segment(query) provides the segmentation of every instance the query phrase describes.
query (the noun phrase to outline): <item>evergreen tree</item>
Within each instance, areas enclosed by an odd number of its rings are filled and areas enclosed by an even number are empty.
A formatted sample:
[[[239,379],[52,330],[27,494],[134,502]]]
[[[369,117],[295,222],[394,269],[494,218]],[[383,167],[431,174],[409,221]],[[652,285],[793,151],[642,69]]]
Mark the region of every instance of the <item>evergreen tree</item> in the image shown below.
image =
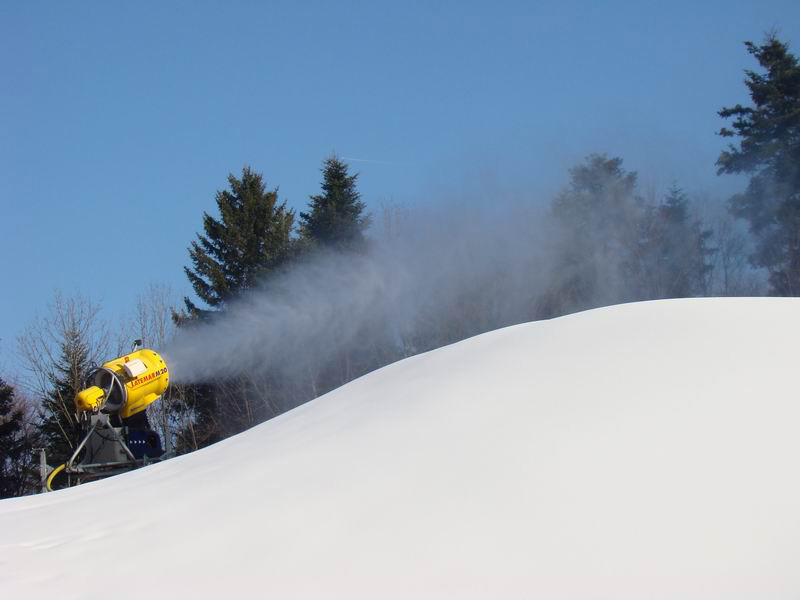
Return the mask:
[[[194,268],[184,269],[198,297],[215,311],[201,310],[189,298],[184,299],[188,314],[173,314],[177,327],[193,327],[199,319],[212,318],[215,313],[224,311],[227,303],[261,283],[264,278],[282,266],[291,256],[293,248],[291,237],[294,225],[294,212],[278,201],[277,189],[267,191],[262,175],[245,166],[240,180],[232,174],[228,177],[230,190],[216,192],[216,201],[220,216],[219,220],[204,212],[204,235],[199,235],[188,251]],[[183,400],[174,404],[173,413],[183,425],[177,433],[178,451],[188,451],[214,443],[227,434],[239,432],[247,426],[232,422],[226,415],[237,414],[239,405],[248,405],[251,399],[229,390],[244,389],[233,380],[229,381],[180,386],[178,397]],[[254,416],[249,412],[248,426],[274,415],[263,412]]]
[[[555,286],[542,299],[538,317],[550,317],[567,312],[621,301],[631,298],[630,279],[625,272],[635,249],[643,205],[636,193],[637,174],[623,170],[622,159],[595,153],[570,170],[570,183],[553,201],[552,212],[559,232],[555,272]]]
[[[740,137],[739,146],[730,145],[728,150],[722,152],[717,162],[719,174],[749,173],[750,179],[746,191],[733,197],[730,202],[730,211],[736,216],[747,220],[757,243],[751,262],[768,270],[773,295],[800,295],[800,66],[796,57],[790,53],[787,45],[770,34],[761,46],[746,41],[747,51],[756,58],[764,73],[746,70],[746,83],[753,105],[746,107],[739,104],[719,111],[721,118],[733,118],[732,129],[722,128],[719,133],[724,137]]]
[[[369,223],[369,217],[364,214],[365,206],[356,187],[358,174],[349,175],[348,166],[334,155],[324,161],[323,169],[322,194],[311,196],[308,212],[300,212],[301,230],[304,239],[312,244],[345,249],[353,249],[359,247],[364,241],[363,233]]]
[[[711,231],[704,228],[699,220],[690,218],[687,195],[675,184],[670,189],[663,202],[656,206],[648,207],[642,220],[642,231],[639,241],[639,248],[632,275],[640,284],[640,299],[693,297],[707,293],[710,268],[709,260],[713,252],[709,245]]]
[[[81,296],[66,297],[56,292],[47,315],[42,318],[37,318],[18,336],[18,348],[29,372],[39,406],[37,427],[42,438],[37,447],[45,447],[50,466],[57,466],[69,458],[80,438],[80,428],[74,405],[75,393],[85,386],[87,376],[96,364],[107,359],[110,353],[107,324],[99,318],[100,306]]]
[[[261,175],[245,167],[239,180],[232,173],[228,178],[230,190],[216,192],[216,201],[220,215],[219,220],[204,212],[203,222],[205,235],[198,234],[198,241],[192,242],[189,252],[193,267],[184,269],[198,297],[209,306],[218,309],[238,294],[257,285],[262,277],[279,266],[288,257],[295,212],[286,208],[286,202],[278,202],[277,189],[267,191]],[[190,315],[198,314],[198,307],[186,297],[185,302]]]
[[[81,431],[74,405],[75,394],[85,387],[86,379],[92,367],[89,357],[90,351],[87,341],[77,331],[67,332],[61,345],[59,362],[53,366],[53,373],[50,377],[51,390],[41,403],[41,414],[40,431],[47,454],[49,465],[60,465],[68,460],[81,440]]]
[[[323,162],[322,194],[311,196],[307,212],[300,212],[301,242],[306,250],[347,252],[363,250],[365,246],[364,230],[369,226],[369,217],[364,214],[365,206],[357,189],[358,174],[349,174],[348,165],[333,155]],[[326,359],[307,365],[306,369],[310,376],[312,397],[322,394],[370,370],[375,367],[378,352],[372,348],[367,348],[357,341],[363,336],[356,334],[348,341],[340,340],[333,346],[326,349]]]
[[[25,442],[23,428],[23,411],[16,405],[14,389],[0,377],[0,498],[4,498],[23,495],[25,487],[25,470],[22,466],[25,458],[24,453],[29,450]]]

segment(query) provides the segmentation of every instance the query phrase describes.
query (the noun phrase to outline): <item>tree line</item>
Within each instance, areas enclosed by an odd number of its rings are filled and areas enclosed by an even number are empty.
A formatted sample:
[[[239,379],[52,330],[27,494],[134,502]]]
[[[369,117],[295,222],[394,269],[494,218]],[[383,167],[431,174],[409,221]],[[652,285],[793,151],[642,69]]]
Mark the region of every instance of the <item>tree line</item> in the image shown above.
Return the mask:
[[[731,122],[718,133],[732,142],[718,157],[718,174],[745,174],[750,178],[745,190],[729,199],[727,215],[702,216],[702,203],[675,183],[662,198],[648,197],[641,192],[636,173],[625,169],[623,159],[595,153],[569,170],[567,182],[542,217],[549,232],[546,285],[531,288],[511,309],[503,303],[520,275],[498,267],[490,285],[463,288],[442,307],[417,314],[418,326],[401,334],[380,323],[370,323],[370,335],[354,335],[297,362],[291,371],[270,365],[253,372],[193,384],[173,384],[164,399],[150,408],[149,420],[161,433],[167,447],[179,453],[190,452],[246,429],[395,360],[506,325],[551,317],[607,304],[662,298],[751,295],[797,296],[800,291],[800,65],[785,43],[770,35],[761,44],[745,43],[760,68],[744,72],[751,104],[722,108],[718,114]],[[177,332],[213,323],[228,313],[232,304],[254,293],[270,293],[269,282],[329,254],[355,261],[373,251],[372,220],[358,190],[358,177],[341,158],[331,156],[323,162],[321,189],[299,214],[287,207],[260,174],[247,166],[215,195],[216,213],[203,213],[203,229],[189,247],[189,264],[183,269],[196,295],[176,308],[165,286],[153,286],[138,298],[130,329],[116,336],[100,318],[100,307],[85,298],[56,295],[46,317],[33,322],[18,339],[18,351],[30,374],[26,387],[0,379],[0,498],[38,492],[38,448],[45,448],[52,465],[65,462],[80,439],[71,400],[93,366],[128,350],[120,340],[141,338],[158,348]],[[397,225],[397,215],[387,211],[382,222]]]

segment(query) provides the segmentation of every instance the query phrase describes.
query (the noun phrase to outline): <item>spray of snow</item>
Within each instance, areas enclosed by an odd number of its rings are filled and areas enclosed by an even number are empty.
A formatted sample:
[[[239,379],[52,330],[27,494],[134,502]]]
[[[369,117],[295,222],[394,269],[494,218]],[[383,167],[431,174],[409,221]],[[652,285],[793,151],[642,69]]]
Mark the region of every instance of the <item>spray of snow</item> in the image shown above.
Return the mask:
[[[401,212],[375,234],[366,253],[356,255],[327,252],[294,266],[289,272],[271,278],[263,287],[226,306],[225,315],[208,324],[182,329],[164,352],[176,380],[188,383],[261,370],[266,365],[285,371],[298,370],[355,340],[366,349],[382,340],[395,340],[407,356],[428,348],[414,347],[415,340],[426,336],[431,323],[442,324],[457,315],[466,316],[457,325],[463,337],[536,318],[536,296],[564,275],[555,269],[558,243],[547,210],[511,203],[482,210],[463,206],[418,212],[413,219]],[[600,265],[605,271],[594,306],[614,302],[617,264]],[[470,316],[463,304],[477,299],[484,304]]]

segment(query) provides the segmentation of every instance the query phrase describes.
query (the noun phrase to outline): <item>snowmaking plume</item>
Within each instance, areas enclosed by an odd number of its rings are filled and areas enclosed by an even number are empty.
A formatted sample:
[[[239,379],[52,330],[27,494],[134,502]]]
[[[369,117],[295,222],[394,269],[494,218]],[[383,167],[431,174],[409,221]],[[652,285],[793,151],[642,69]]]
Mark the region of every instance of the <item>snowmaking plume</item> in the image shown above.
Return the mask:
[[[364,253],[325,252],[292,266],[287,272],[270,278],[263,286],[227,306],[224,314],[205,324],[180,329],[164,352],[176,382],[199,382],[270,370],[299,376],[308,365],[323,363],[342,348],[355,345],[365,352],[392,344],[397,351],[396,359],[492,329],[541,317],[540,298],[564,276],[553,257],[559,245],[544,209],[510,204],[490,209],[429,210],[413,215],[399,213],[372,240]],[[613,285],[612,267],[603,279],[608,288]]]

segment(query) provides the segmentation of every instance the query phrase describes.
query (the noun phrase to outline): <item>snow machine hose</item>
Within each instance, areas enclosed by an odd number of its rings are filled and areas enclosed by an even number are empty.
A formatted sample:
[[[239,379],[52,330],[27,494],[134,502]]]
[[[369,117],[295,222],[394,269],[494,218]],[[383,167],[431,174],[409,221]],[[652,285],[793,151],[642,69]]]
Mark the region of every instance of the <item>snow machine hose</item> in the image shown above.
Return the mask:
[[[47,491],[54,491],[52,485],[53,481],[57,475],[65,469],[66,464],[62,464],[54,469],[47,478],[46,483],[46,487]]]

